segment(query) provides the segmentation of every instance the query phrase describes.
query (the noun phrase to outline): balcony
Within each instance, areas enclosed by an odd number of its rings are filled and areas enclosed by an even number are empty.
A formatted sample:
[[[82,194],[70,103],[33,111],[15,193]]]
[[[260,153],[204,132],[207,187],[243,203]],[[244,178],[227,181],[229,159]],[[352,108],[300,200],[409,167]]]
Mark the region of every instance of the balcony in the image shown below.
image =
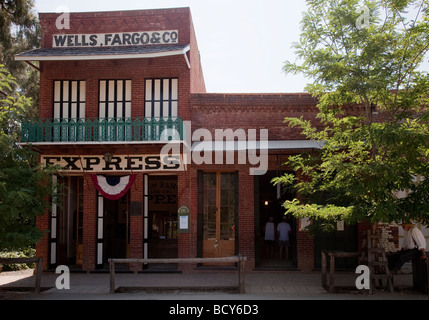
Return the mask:
[[[44,119],[30,120],[26,121],[21,124],[21,143],[41,144],[88,143],[106,143],[137,142],[158,142],[183,141],[184,133],[183,120],[179,118],[114,118],[94,119],[86,118],[84,119]]]

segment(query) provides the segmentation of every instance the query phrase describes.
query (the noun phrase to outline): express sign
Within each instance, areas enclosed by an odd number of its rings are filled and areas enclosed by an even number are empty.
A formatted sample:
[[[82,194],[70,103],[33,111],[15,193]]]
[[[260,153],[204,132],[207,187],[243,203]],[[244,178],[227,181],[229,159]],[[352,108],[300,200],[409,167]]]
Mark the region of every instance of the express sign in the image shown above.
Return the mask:
[[[113,33],[93,34],[69,34],[53,35],[53,48],[79,47],[92,47],[115,46],[149,45],[156,44],[174,44],[178,43],[178,30],[170,30],[166,31],[136,32]]]
[[[112,172],[116,172],[133,171],[137,172],[158,171],[183,171],[184,167],[181,155],[167,155],[163,156],[159,155],[123,155],[113,156],[111,160],[107,162],[102,155],[87,155],[83,156],[73,155],[62,156],[58,155],[43,155],[41,160],[42,166],[58,166],[60,171],[69,171]]]

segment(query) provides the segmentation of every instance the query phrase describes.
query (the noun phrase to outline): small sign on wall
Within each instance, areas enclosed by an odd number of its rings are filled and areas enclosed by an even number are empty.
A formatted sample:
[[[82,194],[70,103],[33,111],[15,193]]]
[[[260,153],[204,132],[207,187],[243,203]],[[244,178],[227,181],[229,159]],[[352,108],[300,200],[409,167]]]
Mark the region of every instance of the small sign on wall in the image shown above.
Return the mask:
[[[337,231],[344,231],[345,229],[344,220],[340,221],[338,221],[337,224]]]
[[[178,209],[178,233],[189,233],[189,209],[187,206],[183,206]]]

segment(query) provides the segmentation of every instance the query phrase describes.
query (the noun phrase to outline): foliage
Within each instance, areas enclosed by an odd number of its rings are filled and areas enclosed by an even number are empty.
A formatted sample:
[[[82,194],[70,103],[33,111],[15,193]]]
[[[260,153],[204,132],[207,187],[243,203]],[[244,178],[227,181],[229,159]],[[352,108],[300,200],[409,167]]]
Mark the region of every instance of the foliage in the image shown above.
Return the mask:
[[[0,64],[4,64],[7,70],[17,79],[16,83],[10,84],[24,95],[32,98],[32,111],[36,114],[38,104],[39,86],[39,72],[22,61],[15,61],[14,56],[19,53],[34,49],[38,47],[40,43],[41,37],[40,27],[37,16],[33,11],[34,4],[34,0],[13,0],[15,1],[0,0]]]
[[[371,222],[391,222],[409,218],[429,223],[429,106],[429,76],[419,68],[429,49],[428,1],[394,0],[373,1],[343,0],[307,0],[308,9],[303,18],[300,42],[295,44],[298,59],[296,63],[286,62],[284,70],[288,73],[301,73],[314,80],[306,89],[319,98],[317,122],[298,118],[284,118],[288,126],[300,128],[305,138],[324,142],[319,152],[298,154],[289,158],[288,165],[300,173],[303,178],[298,181],[291,175],[275,178],[274,183],[295,184],[302,199],[284,203],[287,212],[300,217],[308,217],[332,223],[341,220],[352,222],[367,220]],[[362,19],[367,21],[362,28]]]
[[[27,258],[34,257],[35,255],[35,249],[33,248],[28,248],[21,251],[0,252],[0,258]],[[36,263],[21,264],[23,263],[19,264],[3,264],[2,269],[4,271],[17,271],[27,269],[31,269],[35,268]]]
[[[35,217],[44,213],[48,208],[47,198],[53,194],[53,187],[49,177],[50,172],[46,169],[37,167],[37,154],[29,148],[22,148],[18,143],[20,135],[20,122],[25,117],[30,104],[29,99],[12,90],[16,80],[0,65],[0,184],[0,250],[18,250],[33,245],[38,241],[43,234],[35,225]]]

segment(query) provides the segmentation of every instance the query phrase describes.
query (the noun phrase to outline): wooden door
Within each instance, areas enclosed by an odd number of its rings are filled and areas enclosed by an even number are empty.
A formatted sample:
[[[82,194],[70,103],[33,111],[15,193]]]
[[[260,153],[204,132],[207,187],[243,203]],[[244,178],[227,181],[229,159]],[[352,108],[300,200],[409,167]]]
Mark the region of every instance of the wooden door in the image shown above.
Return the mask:
[[[235,255],[236,227],[237,205],[236,189],[237,187],[237,176],[235,172],[205,172],[203,175],[203,222],[202,226],[203,230],[202,253],[203,257],[207,258],[212,257],[225,257]]]

